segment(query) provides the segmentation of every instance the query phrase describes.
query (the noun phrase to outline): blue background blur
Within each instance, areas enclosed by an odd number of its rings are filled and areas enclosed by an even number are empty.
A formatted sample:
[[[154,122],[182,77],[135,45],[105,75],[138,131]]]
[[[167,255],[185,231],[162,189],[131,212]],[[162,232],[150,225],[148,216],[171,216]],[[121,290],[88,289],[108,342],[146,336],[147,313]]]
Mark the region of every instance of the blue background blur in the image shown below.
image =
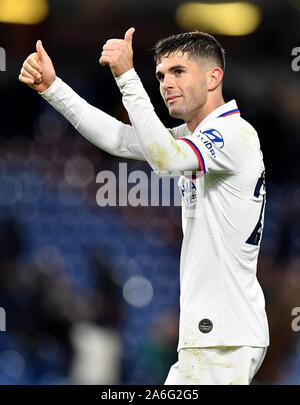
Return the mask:
[[[118,174],[120,163],[127,163],[128,172],[135,170],[151,171],[146,163],[112,157],[87,141],[51,107],[32,90],[18,81],[18,75],[25,58],[35,50],[35,40],[41,39],[54,64],[57,74],[90,103],[123,121],[128,122],[118,89],[108,68],[99,66],[98,61],[103,44],[110,38],[121,38],[128,27],[135,26],[134,47],[135,66],[161,120],[169,127],[179,123],[169,117],[160,97],[154,73],[155,68],[151,49],[158,39],[181,31],[174,18],[176,8],[185,1],[89,0],[50,0],[48,17],[42,23],[34,25],[0,24],[0,46],[6,50],[7,60],[6,72],[0,72],[1,97],[0,184],[0,305],[6,312],[6,332],[0,332],[0,384],[163,384],[170,366],[177,359],[179,284],[179,256],[182,237],[180,207],[99,207],[96,202],[97,185],[96,174],[105,169]],[[292,70],[292,49],[300,45],[300,13],[295,6],[297,1],[252,1],[261,8],[262,20],[257,30],[249,35],[239,37],[216,35],[227,51],[227,66],[224,85],[225,100],[236,99],[242,115],[258,130],[265,159],[267,195],[265,224],[258,269],[258,278],[264,291],[270,328],[271,344],[262,367],[254,380],[254,384],[300,384],[300,333],[292,330],[292,309],[300,306],[300,172],[298,163],[300,132],[300,73]]]

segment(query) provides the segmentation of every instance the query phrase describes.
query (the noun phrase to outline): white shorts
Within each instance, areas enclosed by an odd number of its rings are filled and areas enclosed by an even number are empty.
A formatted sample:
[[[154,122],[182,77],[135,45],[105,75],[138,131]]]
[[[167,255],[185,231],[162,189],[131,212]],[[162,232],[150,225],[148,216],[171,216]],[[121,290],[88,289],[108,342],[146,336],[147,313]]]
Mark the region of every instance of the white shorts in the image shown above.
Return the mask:
[[[180,349],[178,356],[178,361],[171,367],[164,385],[249,385],[260,367],[266,354],[267,348],[260,347],[240,346],[238,347],[218,347],[190,348]]]

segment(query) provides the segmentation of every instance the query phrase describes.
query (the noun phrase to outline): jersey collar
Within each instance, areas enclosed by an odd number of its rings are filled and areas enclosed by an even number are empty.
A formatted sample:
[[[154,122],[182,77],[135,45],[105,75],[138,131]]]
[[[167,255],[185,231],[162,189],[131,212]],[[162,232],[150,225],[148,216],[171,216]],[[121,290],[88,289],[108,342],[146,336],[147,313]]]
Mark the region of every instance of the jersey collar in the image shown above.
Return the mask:
[[[240,113],[239,108],[238,110],[237,104],[235,100],[230,100],[232,101],[227,102],[211,112],[210,114],[203,119],[196,129],[210,121],[219,118],[224,118],[228,116],[235,115],[239,115]]]

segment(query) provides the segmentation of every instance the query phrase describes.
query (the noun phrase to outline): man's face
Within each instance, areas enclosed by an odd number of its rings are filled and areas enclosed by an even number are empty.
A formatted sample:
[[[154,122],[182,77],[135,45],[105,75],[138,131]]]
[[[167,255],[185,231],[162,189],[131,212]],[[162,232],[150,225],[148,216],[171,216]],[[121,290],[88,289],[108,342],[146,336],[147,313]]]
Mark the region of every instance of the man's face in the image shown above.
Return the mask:
[[[207,78],[205,66],[200,60],[189,58],[187,53],[176,52],[167,57],[162,57],[156,68],[156,75],[160,83],[160,91],[169,112],[172,117],[181,119],[186,122],[190,121],[199,114],[199,110],[206,103],[208,93],[207,82]]]

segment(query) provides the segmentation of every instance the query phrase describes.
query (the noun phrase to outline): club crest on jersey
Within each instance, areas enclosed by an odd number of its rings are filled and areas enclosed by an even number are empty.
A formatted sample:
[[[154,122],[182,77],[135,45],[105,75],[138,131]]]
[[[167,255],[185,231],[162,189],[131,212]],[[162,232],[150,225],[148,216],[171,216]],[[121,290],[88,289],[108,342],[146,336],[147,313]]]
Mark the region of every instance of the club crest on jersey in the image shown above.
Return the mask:
[[[222,149],[224,145],[224,141],[223,137],[221,133],[215,129],[208,129],[210,130],[201,131],[200,129],[200,134],[202,134],[206,136],[213,144],[221,149]]]

